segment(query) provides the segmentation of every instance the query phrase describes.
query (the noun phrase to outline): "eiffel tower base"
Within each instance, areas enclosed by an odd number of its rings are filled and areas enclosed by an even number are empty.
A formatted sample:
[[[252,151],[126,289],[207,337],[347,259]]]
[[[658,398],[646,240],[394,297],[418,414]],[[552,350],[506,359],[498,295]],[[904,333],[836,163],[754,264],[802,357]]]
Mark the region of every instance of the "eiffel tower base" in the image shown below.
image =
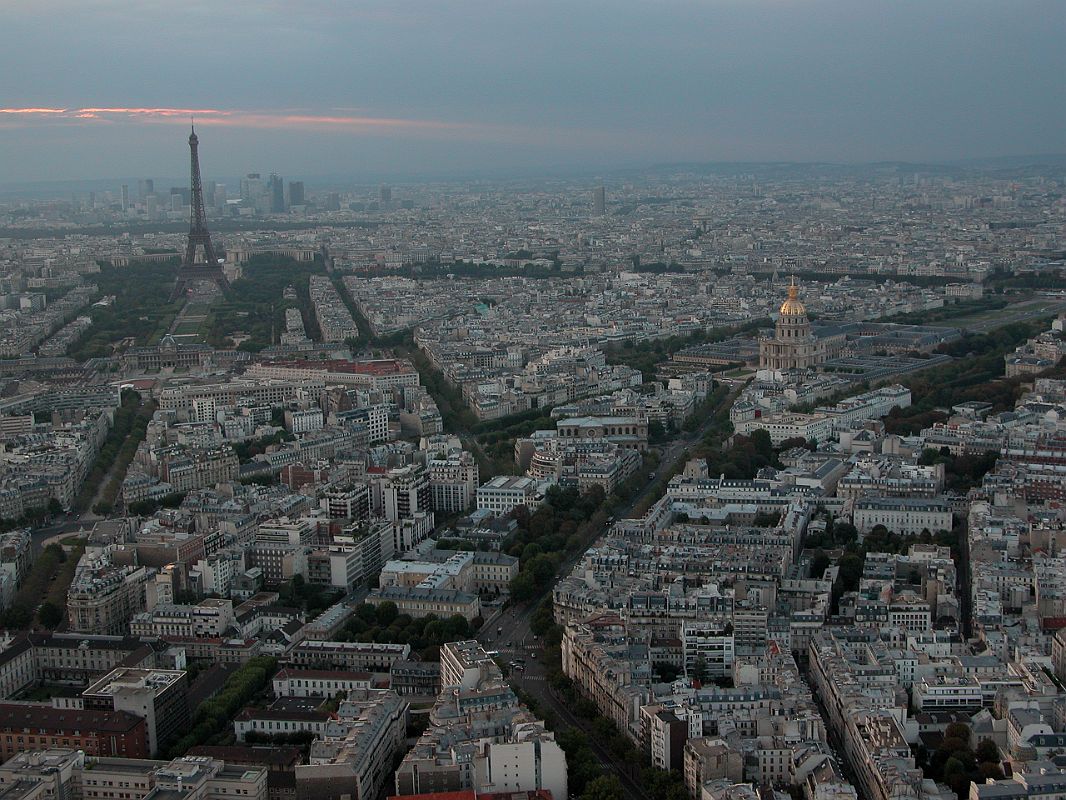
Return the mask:
[[[222,292],[228,288],[228,282],[222,270],[217,267],[213,267],[209,265],[194,265],[181,267],[170,297],[171,304],[182,296],[193,283],[198,280],[204,280],[214,282]]]

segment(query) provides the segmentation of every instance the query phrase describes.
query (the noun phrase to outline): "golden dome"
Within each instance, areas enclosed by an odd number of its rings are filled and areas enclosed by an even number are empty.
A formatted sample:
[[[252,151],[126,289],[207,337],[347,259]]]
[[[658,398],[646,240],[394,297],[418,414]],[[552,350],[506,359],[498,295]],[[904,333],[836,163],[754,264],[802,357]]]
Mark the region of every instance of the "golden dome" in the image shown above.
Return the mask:
[[[780,306],[780,314],[784,316],[799,316],[807,314],[804,304],[798,298],[798,287],[795,283],[795,278],[789,286],[788,295],[788,299]]]

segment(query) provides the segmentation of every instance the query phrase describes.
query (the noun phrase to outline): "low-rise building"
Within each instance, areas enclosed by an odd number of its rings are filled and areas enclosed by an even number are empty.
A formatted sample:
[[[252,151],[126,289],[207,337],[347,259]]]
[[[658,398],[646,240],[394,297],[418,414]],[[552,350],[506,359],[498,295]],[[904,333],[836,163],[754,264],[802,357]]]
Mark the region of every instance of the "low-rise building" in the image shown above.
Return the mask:
[[[150,755],[145,717],[126,711],[88,709],[54,708],[50,705],[30,703],[0,703],[0,758],[7,759],[24,750],[46,748],[70,748],[83,751],[88,756],[116,756],[126,758],[146,758]]]
[[[468,620],[473,620],[481,615],[480,599],[478,595],[457,590],[415,586],[411,587],[395,586],[386,586],[372,591],[367,598],[367,603],[376,604],[387,602],[395,603],[401,614],[408,614],[417,619],[432,614],[439,617],[462,616]]]
[[[370,672],[361,672],[334,670],[311,670],[281,669],[272,679],[273,690],[276,697],[333,697],[339,692],[347,693],[353,690],[366,690],[371,688],[375,678]]]
[[[267,769],[259,766],[237,765],[206,756],[188,756],[169,761],[155,761],[140,757],[118,758],[94,755],[77,749],[59,747],[32,750],[15,755],[0,767],[0,790],[6,798],[25,800],[52,798],[81,797],[97,800],[143,800],[173,796],[193,800],[230,800],[235,797],[250,800],[267,800]]]

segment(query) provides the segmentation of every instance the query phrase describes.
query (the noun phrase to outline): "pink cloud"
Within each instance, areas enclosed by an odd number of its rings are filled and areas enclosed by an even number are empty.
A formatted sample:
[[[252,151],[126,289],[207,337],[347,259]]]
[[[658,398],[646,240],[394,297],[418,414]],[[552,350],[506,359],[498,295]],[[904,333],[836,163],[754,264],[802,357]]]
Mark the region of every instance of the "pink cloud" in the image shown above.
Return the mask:
[[[67,121],[74,124],[106,121],[144,123],[170,122],[177,118],[195,119],[197,124],[259,129],[311,129],[344,131],[353,133],[381,131],[404,132],[469,132],[490,127],[442,120],[412,119],[332,112],[324,113],[197,108],[139,107],[90,107],[66,109],[29,107],[25,108],[0,108],[0,120],[7,122],[15,120],[28,126],[38,122]]]
[[[264,110],[240,109],[102,106],[77,108],[0,108],[0,128],[7,129],[49,125],[173,125],[180,120],[194,118],[197,125],[256,130],[285,130],[375,136],[391,134],[410,138],[460,140],[471,142],[503,142],[533,146],[555,145],[563,138],[571,145],[587,148],[617,147],[627,151],[635,148],[648,135],[616,129],[606,130],[498,124],[487,122],[377,116],[357,109],[332,109],[321,112],[293,109]]]
[[[214,109],[155,108],[144,108],[136,107],[132,108],[116,107],[108,108],[82,108],[77,111],[86,114],[111,114],[128,115],[134,117],[143,116],[176,117],[224,115],[230,112]]]

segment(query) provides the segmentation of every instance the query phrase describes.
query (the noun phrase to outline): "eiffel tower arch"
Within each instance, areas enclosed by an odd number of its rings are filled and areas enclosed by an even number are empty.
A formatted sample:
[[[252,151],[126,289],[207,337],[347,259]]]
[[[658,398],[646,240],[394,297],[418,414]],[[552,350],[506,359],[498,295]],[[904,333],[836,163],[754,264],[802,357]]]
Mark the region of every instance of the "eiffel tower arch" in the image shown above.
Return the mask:
[[[193,126],[188,141],[190,149],[190,176],[191,198],[190,230],[188,236],[186,249],[172,295],[172,300],[183,294],[193,280],[209,280],[215,282],[221,290],[226,288],[227,283],[207,226],[198,156],[198,139]]]

